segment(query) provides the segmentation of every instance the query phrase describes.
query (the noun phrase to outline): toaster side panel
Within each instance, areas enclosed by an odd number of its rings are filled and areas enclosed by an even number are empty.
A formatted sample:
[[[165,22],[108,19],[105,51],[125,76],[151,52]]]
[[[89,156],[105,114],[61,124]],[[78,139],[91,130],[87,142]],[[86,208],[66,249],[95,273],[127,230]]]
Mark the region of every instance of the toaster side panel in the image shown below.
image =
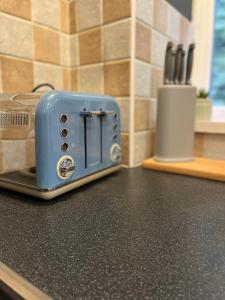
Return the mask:
[[[68,93],[57,91],[53,91],[44,95],[37,108],[35,117],[36,157],[37,187],[44,189],[54,188],[73,181],[118,164],[120,163],[120,155],[116,154],[121,143],[120,130],[120,115],[119,108],[116,102],[112,97],[83,94]]]

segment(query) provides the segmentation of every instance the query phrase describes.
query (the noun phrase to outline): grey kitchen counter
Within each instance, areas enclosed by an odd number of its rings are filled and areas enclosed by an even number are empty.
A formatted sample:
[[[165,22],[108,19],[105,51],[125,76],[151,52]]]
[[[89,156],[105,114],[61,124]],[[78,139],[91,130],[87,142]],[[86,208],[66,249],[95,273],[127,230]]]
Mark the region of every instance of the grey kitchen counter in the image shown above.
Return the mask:
[[[136,169],[126,169],[73,191],[49,202],[43,201],[27,196],[0,189],[0,261],[5,264],[54,299],[194,299],[225,299],[225,184],[211,181],[135,168]]]

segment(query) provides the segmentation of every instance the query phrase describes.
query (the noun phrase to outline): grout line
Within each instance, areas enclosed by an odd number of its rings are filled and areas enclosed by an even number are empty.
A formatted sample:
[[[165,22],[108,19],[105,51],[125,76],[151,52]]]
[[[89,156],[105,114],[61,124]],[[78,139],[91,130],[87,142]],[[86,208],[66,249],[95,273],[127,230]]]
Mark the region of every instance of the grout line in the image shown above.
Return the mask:
[[[99,65],[99,67],[105,65],[101,62],[97,63],[91,64],[82,65],[79,65],[75,68],[78,69],[85,69],[94,67],[98,67]]]
[[[104,25],[103,21],[103,3],[101,6],[102,19],[101,17],[100,24],[95,25],[91,27],[85,28],[81,30],[76,32],[75,34],[83,34],[90,31],[96,30],[98,28],[102,28],[102,29],[106,27],[111,27],[113,26],[124,22],[124,23],[132,19],[130,18],[132,17],[128,17],[114,21],[109,23],[105,23]]]
[[[118,20],[115,21],[110,23],[103,24],[104,27],[108,28],[109,27],[114,27],[112,26],[119,24],[117,25],[124,23],[125,23],[132,20],[132,18],[131,17],[128,17]]]
[[[141,59],[137,57],[136,56],[135,61],[141,64],[145,65],[149,67],[151,66],[151,63],[148,62]]]
[[[26,62],[31,62],[32,64],[33,60],[34,59],[22,57],[20,56],[15,56],[17,55],[1,52],[0,53],[0,58],[4,58],[13,59],[20,60]]]
[[[3,89],[2,76],[2,63],[0,59],[0,93],[3,93]]]
[[[62,33],[61,29],[60,28],[58,29],[54,27],[49,26],[51,25],[45,25],[47,24],[40,23],[37,21],[33,21],[32,17],[32,15],[30,20],[24,19],[21,17],[16,16],[6,12],[0,11],[0,16],[9,17],[7,18],[15,19],[20,22],[25,23],[28,25],[32,25],[31,26],[35,25],[41,27],[45,28],[44,29],[52,31],[56,33]]]
[[[137,101],[143,101],[156,102],[157,100],[156,96],[155,98],[153,97],[149,97],[137,96],[135,97]]]
[[[117,59],[108,61],[104,61],[104,63],[105,65],[114,64],[126,62],[130,62],[130,61],[132,57],[131,56],[129,57],[123,58],[121,59]]]
[[[155,130],[155,127],[154,127],[147,129],[143,130],[139,130],[134,132],[135,135],[149,134],[150,133],[154,130]]]
[[[100,14],[101,30],[101,64],[102,68],[101,73],[102,71],[101,82],[101,92],[103,95],[105,90],[104,83],[105,85],[104,80],[104,32],[103,15],[103,0],[100,0]]]
[[[130,129],[129,144],[129,166],[132,167],[134,163],[134,135],[135,123],[134,125],[135,119],[135,62],[136,42],[136,0],[132,0],[131,5],[131,24],[130,28],[131,32],[131,39],[130,43],[131,51],[130,74],[130,104],[130,126],[129,131]]]

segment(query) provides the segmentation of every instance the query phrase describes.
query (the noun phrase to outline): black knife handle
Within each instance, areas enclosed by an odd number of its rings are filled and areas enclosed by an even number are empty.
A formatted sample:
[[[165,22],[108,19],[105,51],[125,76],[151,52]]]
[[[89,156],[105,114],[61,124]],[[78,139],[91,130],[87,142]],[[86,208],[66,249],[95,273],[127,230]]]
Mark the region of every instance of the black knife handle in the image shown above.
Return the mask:
[[[179,84],[182,84],[184,80],[185,64],[185,56],[186,52],[183,48],[182,52],[181,65],[179,77]]]
[[[174,84],[174,79],[175,65],[175,61],[176,51],[172,51],[171,54],[170,58],[170,62],[169,77],[169,84],[172,84],[170,85]]]
[[[174,76],[173,82],[175,83],[173,84],[179,84],[179,78],[182,65],[182,59],[183,45],[181,44],[180,43],[177,47],[177,49],[175,59]]]
[[[168,42],[166,50],[165,58],[164,69],[164,84],[169,84],[170,82],[170,78],[169,80],[170,75],[171,65],[171,59],[173,44],[172,42]]]
[[[187,85],[191,85],[191,78],[193,63],[193,56],[195,45],[196,44],[191,44],[189,45],[188,54],[187,61],[186,78],[185,82]]]

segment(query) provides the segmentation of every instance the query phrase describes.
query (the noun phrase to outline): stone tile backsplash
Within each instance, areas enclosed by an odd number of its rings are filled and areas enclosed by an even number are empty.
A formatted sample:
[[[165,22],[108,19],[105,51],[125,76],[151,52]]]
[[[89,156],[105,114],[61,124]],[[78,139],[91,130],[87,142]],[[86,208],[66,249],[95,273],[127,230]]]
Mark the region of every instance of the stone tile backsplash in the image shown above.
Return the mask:
[[[1,34],[0,43],[0,52],[7,55],[11,55],[28,59],[32,59],[32,24],[27,22],[22,19],[15,18],[11,15],[5,14],[0,13]]]
[[[157,98],[157,87],[162,84],[163,74],[163,67],[166,43],[170,40],[187,44],[192,38],[191,23],[182,16],[164,0],[45,0],[44,5],[38,0],[1,0],[0,5],[0,21],[1,27],[0,50],[0,92],[30,92],[35,85],[45,82],[49,82],[58,89],[95,93],[108,94],[115,96],[121,109],[123,163],[130,166],[138,165],[144,159],[153,154]],[[30,165],[35,163],[28,148],[34,147],[34,140],[30,139],[25,142],[19,141],[18,147],[26,147],[27,158],[21,159],[15,154],[15,164],[20,163]],[[11,141],[7,140],[0,140],[0,171],[6,168],[6,163],[2,163],[2,154]],[[7,162],[7,167],[12,167]]]
[[[31,1],[32,9],[32,21],[36,23],[44,25],[52,28],[58,30],[60,29],[60,1],[49,0],[45,0],[42,4],[40,0],[33,0]],[[17,0],[13,2],[20,2]]]
[[[151,57],[151,29],[149,28],[144,24],[138,21],[136,23],[136,48],[135,50],[136,58],[150,63]]]
[[[131,15],[131,1],[133,0],[122,0],[124,1],[118,0],[104,0],[103,3],[103,22],[104,24],[114,22],[123,19],[129,18]]]
[[[33,40],[34,60],[54,64],[60,64],[60,34],[57,32],[40,26],[34,25],[33,28]]]
[[[103,38],[104,42],[103,47],[103,57],[104,61],[116,60],[123,59],[129,57],[130,57],[130,49],[131,51],[130,42],[131,38],[130,37],[131,30],[130,29],[131,27],[130,20],[126,20],[124,21],[110,24],[104,27],[103,34]]]
[[[102,21],[101,10],[101,0],[77,0],[77,27],[78,31],[81,31],[86,30],[90,28],[96,27],[101,25]]]
[[[34,66],[32,62],[28,60],[20,59],[14,57],[8,56],[4,56],[0,55],[0,65],[1,69],[0,71],[1,77],[0,79],[2,88],[2,92],[6,93],[17,92],[24,92],[31,91],[34,85],[34,78],[33,74],[34,70]]]

